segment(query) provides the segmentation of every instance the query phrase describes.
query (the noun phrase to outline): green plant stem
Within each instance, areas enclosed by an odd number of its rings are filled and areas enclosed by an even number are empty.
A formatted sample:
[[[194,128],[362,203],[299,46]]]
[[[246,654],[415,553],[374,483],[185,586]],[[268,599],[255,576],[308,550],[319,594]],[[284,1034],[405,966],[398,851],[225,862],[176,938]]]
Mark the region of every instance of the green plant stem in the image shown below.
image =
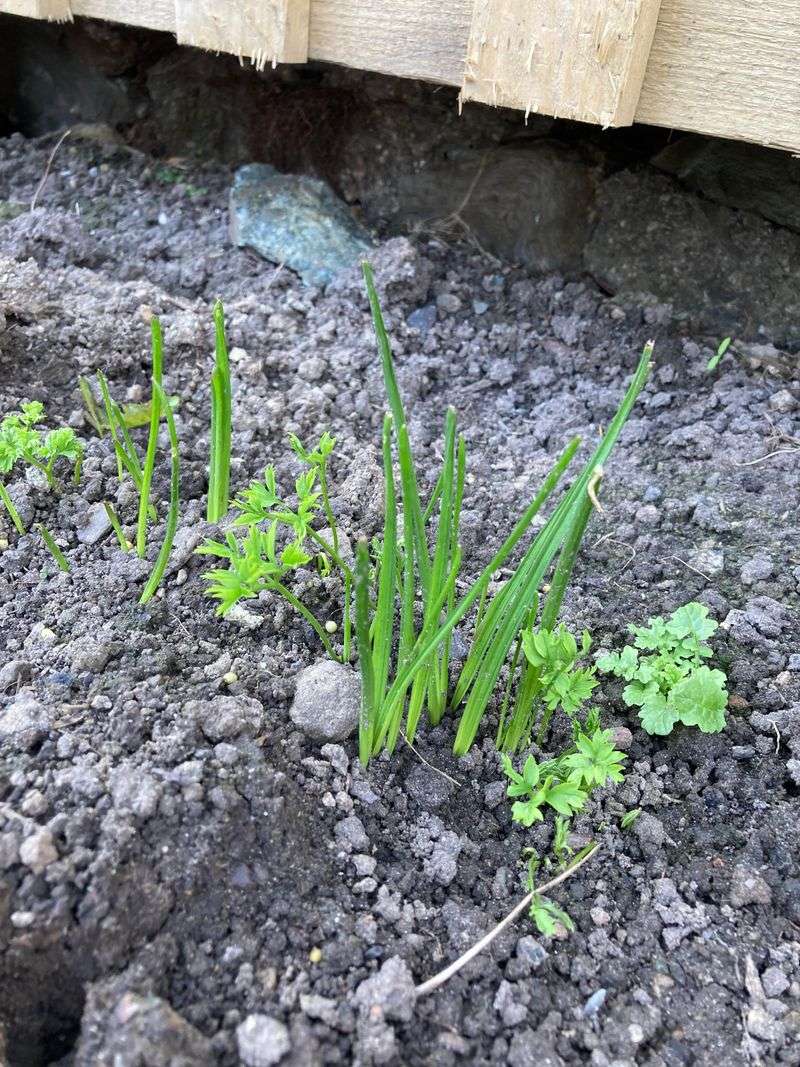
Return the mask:
[[[472,649],[462,670],[454,699],[456,704],[468,694],[460,722],[454,748],[456,754],[464,754],[472,743],[508,653],[519,631],[527,608],[539,587],[547,568],[576,520],[576,510],[599,466],[607,459],[648,376],[653,346],[648,342],[624,397],[609,427],[589,461],[525,553],[513,575],[487,608],[481,627],[474,640]],[[450,618],[433,640],[444,635],[444,630],[454,624]],[[499,565],[493,560],[494,570]]]
[[[148,507],[156,454],[161,412],[158,394],[154,389],[151,396],[151,403],[149,433],[142,475],[138,512],[136,543],[137,554],[141,558],[145,556],[148,513]],[[159,318],[154,315],[151,320],[152,379],[161,389],[163,368],[163,338]]]
[[[18,511],[15,506],[4,484],[0,481],[0,500],[4,505],[13,523],[19,534],[24,535],[26,530]]]
[[[330,641],[328,635],[323,626],[316,617],[287,587],[273,578],[271,587],[287,600],[306,620],[312,627],[320,638],[329,656],[335,660],[340,660]]]
[[[106,514],[123,552],[128,552],[130,548],[129,543],[126,538],[117,514],[110,501],[104,501],[103,504]]]
[[[427,596],[430,579],[430,560],[418,488],[418,484],[402,401],[395,377],[391,354],[391,348],[374,283],[374,278],[370,264],[363,261],[362,266],[381,360],[384,379],[397,442],[402,491],[404,525],[410,522],[415,544],[415,553],[424,597]]]
[[[355,599],[356,631],[362,686],[359,731],[359,755],[362,765],[366,766],[373,751],[373,739],[376,723],[375,680],[372,650],[369,633],[370,629],[369,610],[369,576],[370,566],[368,545],[366,539],[360,538],[356,546]]]
[[[336,549],[323,537],[316,531],[309,527],[307,532],[309,537],[316,542],[331,559],[340,569],[346,578],[352,582],[354,577],[354,572],[344,561]]]
[[[350,660],[351,654],[351,639],[352,623],[351,619],[352,579],[348,574],[344,574],[344,602],[343,625],[343,645],[342,662],[347,664]]]
[[[164,539],[155,564],[140,599],[140,604],[144,605],[152,598],[159,586],[166,568],[172,548],[178,521],[179,510],[180,462],[177,432],[173,414],[161,386],[153,379],[153,389],[161,406],[166,413],[170,444],[171,468],[170,491],[170,502],[166,522]]]
[[[594,509],[594,504],[587,491],[585,498],[579,503],[575,521],[562,547],[549,591],[543,607],[540,628],[551,631],[555,628],[567,586],[571,578],[578,553],[586,527]],[[553,713],[552,709],[545,707],[542,714],[542,719],[537,736],[537,742],[541,747],[548,732]],[[529,663],[527,669],[538,674],[535,667]],[[602,476],[602,471],[596,470],[597,480]],[[526,715],[530,721],[530,707]]]
[[[388,413],[384,418],[382,438],[382,448],[384,475],[385,519],[378,587],[373,645],[375,699],[377,707],[381,705],[387,687],[393,636],[395,580],[397,563],[397,507],[392,460],[392,418]]]
[[[40,523],[35,526],[41,536],[44,543],[54,558],[59,568],[64,572],[70,572],[70,566],[63,553],[48,530]]]
[[[219,522],[227,513],[229,502],[231,439],[232,420],[230,370],[224,322],[223,304],[218,300],[214,307],[216,363],[211,380],[211,444],[207,506],[207,518],[209,522]]]
[[[322,462],[318,466],[318,474],[323,510],[332,534],[333,546],[334,552],[338,554],[339,546],[338,530],[334,514],[330,503],[327,480],[327,461],[323,458]]]

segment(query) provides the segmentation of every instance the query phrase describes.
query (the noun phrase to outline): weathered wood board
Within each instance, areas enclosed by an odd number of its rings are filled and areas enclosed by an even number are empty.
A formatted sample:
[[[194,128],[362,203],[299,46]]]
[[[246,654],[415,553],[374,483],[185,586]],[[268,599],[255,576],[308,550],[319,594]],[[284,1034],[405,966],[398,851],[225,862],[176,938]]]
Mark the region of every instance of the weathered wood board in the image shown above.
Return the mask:
[[[604,127],[626,125],[633,123],[657,20],[661,0],[474,0],[461,98],[531,112],[600,124]]]
[[[636,121],[751,141],[800,152],[800,10],[796,0],[662,0],[661,7],[635,115]],[[462,86],[474,0],[311,0],[308,57],[361,68],[458,86]],[[70,0],[73,14],[176,32],[175,0]],[[13,10],[22,0],[0,0],[0,10]]]
[[[310,0],[175,0],[176,35],[178,42],[220,52],[227,52],[251,58],[257,69],[262,69],[268,64],[305,62],[308,57],[309,19]]]

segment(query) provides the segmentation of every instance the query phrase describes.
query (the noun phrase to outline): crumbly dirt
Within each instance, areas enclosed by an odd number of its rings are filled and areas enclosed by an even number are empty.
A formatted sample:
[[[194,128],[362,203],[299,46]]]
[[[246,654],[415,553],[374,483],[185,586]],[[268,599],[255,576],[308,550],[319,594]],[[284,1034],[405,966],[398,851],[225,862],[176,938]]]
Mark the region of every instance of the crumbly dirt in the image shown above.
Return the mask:
[[[467,243],[385,241],[374,254],[419,466],[428,486],[435,478],[444,406],[454,404],[470,449],[464,522],[465,578],[478,572],[571,434],[591,442],[613,413],[647,336],[656,338],[656,368],[607,470],[603,514],[593,518],[563,613],[570,626],[590,629],[597,647],[619,647],[627,624],[698,598],[724,623],[713,643],[733,696],[728,728],[716,737],[680,729],[666,739],[645,736],[612,682],[598,690],[606,723],[631,729],[626,783],[602,793],[575,826],[574,844],[597,835],[601,851],[555,894],[577,924],[571,935],[546,940],[522,919],[465,971],[415,1006],[407,988],[443,967],[512,907],[524,891],[522,847],[547,848],[550,830],[513,828],[489,722],[468,758],[451,756],[455,716],[362,771],[353,738],[325,749],[296,729],[288,716],[299,671],[322,657],[314,632],[272,595],[248,605],[254,628],[217,618],[199,577],[207,562],[191,552],[204,533],[212,299],[225,301],[234,364],[234,489],[274,461],[284,483],[297,472],[285,435],[311,439],[327,427],[337,436],[334,505],[348,534],[376,533],[380,519],[376,446],[385,402],[368,311],[356,269],[320,290],[228,243],[226,208],[231,171],[215,164],[178,170],[121,147],[65,143],[33,213],[26,211],[54,142],[28,143],[15,136],[0,144],[0,312],[0,413],[35,398],[88,441],[82,482],[51,494],[21,479],[9,486],[26,523],[44,522],[62,544],[72,570],[61,574],[35,533],[19,537],[2,518],[0,562],[0,727],[0,1015],[9,1064],[236,1064],[238,1025],[255,1013],[285,1024],[290,1045],[280,1064],[687,1065],[800,1064],[800,840],[797,797],[800,778],[800,550],[798,544],[800,385],[790,373],[730,354],[712,376],[705,369],[717,339],[685,336],[665,306],[619,304],[585,280],[536,276],[487,258]],[[119,401],[148,396],[148,311],[163,317],[168,391],[180,395],[182,521],[163,594],[143,609],[137,599],[150,565],[122,552],[109,531],[93,543],[100,501],[113,499],[130,534],[137,504],[129,481],[119,485],[112,451],[83,421],[76,377],[103,368]],[[340,587],[308,572],[304,593],[323,617],[340,617]],[[273,1064],[287,1035],[270,1045],[262,1029],[262,1046],[247,1062]],[[155,492],[164,501],[169,472],[162,452]],[[627,832],[619,816],[637,806],[644,812]],[[379,986],[361,986],[383,966]]]

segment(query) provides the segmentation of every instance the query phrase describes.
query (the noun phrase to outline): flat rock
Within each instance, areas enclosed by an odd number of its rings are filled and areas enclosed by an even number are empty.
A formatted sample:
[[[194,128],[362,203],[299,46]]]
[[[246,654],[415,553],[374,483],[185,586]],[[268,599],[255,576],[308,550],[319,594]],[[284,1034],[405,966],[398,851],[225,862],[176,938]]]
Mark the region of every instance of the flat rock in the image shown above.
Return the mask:
[[[232,242],[239,247],[250,247],[270,261],[285,265],[296,271],[307,285],[326,285],[338,271],[355,264],[373,245],[369,235],[355,220],[346,204],[338,198],[327,183],[307,176],[282,174],[268,164],[252,163],[237,169],[230,195],[230,230]]]
[[[795,334],[800,308],[800,298],[792,278],[792,266],[800,260],[800,236],[789,230],[777,230],[764,219],[712,202],[704,202],[662,174],[626,171],[608,177],[599,188],[597,196],[598,221],[584,252],[585,267],[611,294],[650,294],[671,305],[677,317],[687,317],[698,327],[721,336],[734,333],[747,341],[763,328],[766,338],[778,344]]]

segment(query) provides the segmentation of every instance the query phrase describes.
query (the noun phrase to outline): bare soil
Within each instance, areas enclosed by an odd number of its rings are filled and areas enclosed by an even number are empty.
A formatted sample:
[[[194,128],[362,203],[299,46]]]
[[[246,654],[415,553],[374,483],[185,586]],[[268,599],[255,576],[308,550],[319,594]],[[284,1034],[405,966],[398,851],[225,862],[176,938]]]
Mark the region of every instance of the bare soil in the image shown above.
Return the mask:
[[[233,351],[235,489],[274,461],[284,481],[296,474],[285,435],[335,434],[334,505],[348,533],[376,533],[380,520],[376,445],[385,402],[368,312],[357,269],[318,290],[227,242],[229,169],[215,165],[176,169],[124,148],[87,142],[63,145],[34,212],[27,210],[54,142],[0,141],[0,311],[0,414],[34,398],[88,442],[82,482],[52,495],[21,479],[9,486],[27,523],[44,522],[61,543],[72,570],[61,574],[37,536],[0,527],[0,728],[0,1009],[8,1064],[236,1064],[236,1026],[255,1013],[287,1025],[291,1047],[280,1064],[570,1065],[662,1067],[800,1063],[800,832],[800,553],[798,535],[800,385],[795,374],[733,353],[710,375],[705,366],[719,338],[689,336],[663,304],[615,302],[588,280],[537,276],[487,257],[468,243],[393,239],[374,254],[418,462],[429,484],[435,479],[444,407],[455,405],[469,446],[464,528],[465,577],[479,572],[569,436],[580,432],[588,447],[615,409],[647,336],[655,335],[657,367],[608,467],[602,516],[593,518],[563,614],[570,626],[590,629],[597,647],[619,647],[625,626],[698,598],[724,623],[713,645],[733,695],[728,727],[717,737],[679,729],[669,739],[646,736],[611,682],[598,691],[606,724],[631,729],[626,783],[602,794],[576,825],[576,838],[600,840],[599,855],[556,893],[578,928],[566,938],[544,939],[523,919],[462,974],[409,1010],[388,1005],[378,1022],[353,999],[356,989],[392,957],[401,957],[418,983],[442,967],[510,909],[524,892],[523,846],[548,847],[548,827],[525,832],[512,825],[490,723],[466,759],[451,756],[455,717],[362,771],[353,739],[322,750],[288,718],[298,673],[323,655],[313,631],[271,595],[248,605],[254,628],[218,619],[200,581],[208,437],[212,300],[224,299]],[[148,397],[148,312],[164,321],[167,390],[180,396],[182,520],[163,595],[143,609],[137,599],[150,565],[122,552],[110,531],[93,541],[98,504],[112,499],[130,532],[137,507],[131,483],[118,484],[113,453],[83,420],[76,378],[102,367],[118,400]],[[340,587],[309,572],[304,593],[324,617],[340,614]],[[629,832],[620,830],[620,815],[637,806],[644,810]],[[162,453],[155,492],[166,496],[168,470]]]

